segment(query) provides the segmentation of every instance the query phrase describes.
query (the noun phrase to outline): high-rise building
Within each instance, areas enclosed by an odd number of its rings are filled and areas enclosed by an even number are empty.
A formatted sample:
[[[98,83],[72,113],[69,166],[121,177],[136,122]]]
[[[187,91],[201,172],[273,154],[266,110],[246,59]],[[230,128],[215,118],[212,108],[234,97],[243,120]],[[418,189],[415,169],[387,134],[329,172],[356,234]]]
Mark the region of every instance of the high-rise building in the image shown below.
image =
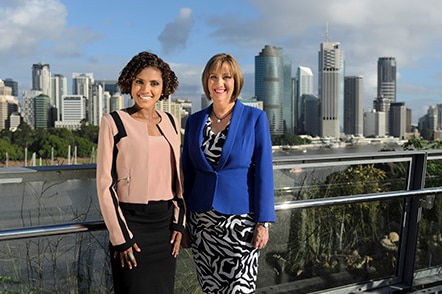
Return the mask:
[[[397,137],[401,139],[405,139],[406,127],[406,107],[404,102],[393,102],[395,103],[391,103],[390,108],[390,135],[394,137]]]
[[[100,123],[101,118],[105,109],[104,92],[102,84],[97,83],[93,83],[91,87],[91,95],[88,101],[87,113],[88,113],[87,117],[89,122],[93,125],[98,126]]]
[[[72,73],[72,95],[81,95],[87,98],[87,99],[90,97],[91,93],[91,87],[94,82],[93,73]]]
[[[50,103],[50,99],[49,95],[41,94],[35,97],[34,98],[34,118],[35,120],[34,125],[36,129],[38,128],[42,128],[46,129],[50,124],[50,118],[51,120],[50,113],[51,106]]]
[[[7,129],[11,128],[10,127],[10,116],[18,111],[18,99],[15,97],[9,94],[2,94],[0,93],[0,130]],[[0,79],[0,92],[3,85]],[[5,91],[8,92],[12,92],[11,88],[6,86],[7,87],[9,91]]]
[[[265,111],[269,121],[271,135],[282,135],[287,130],[292,129],[292,118],[292,106],[286,104],[292,104],[291,93],[292,87],[291,78],[291,74],[288,68],[289,61],[282,48],[269,45],[265,45],[261,52],[255,58],[255,95],[259,101],[263,101]],[[288,108],[284,112],[283,108]]]
[[[32,69],[32,90],[37,90],[42,92],[43,94],[48,96],[51,95],[51,75],[50,68],[49,64],[45,64],[39,63],[37,64],[33,64]]]
[[[321,105],[320,134],[323,137],[330,137],[339,138],[341,129],[343,122],[343,99],[344,77],[344,59],[340,44],[336,42],[325,42],[320,45],[318,68],[318,92]]]
[[[294,110],[295,113],[294,118],[296,122],[297,127],[297,131],[299,134],[301,130],[300,125],[304,122],[299,120],[302,117],[304,117],[304,113],[302,113],[303,108],[301,104],[304,102],[301,99],[302,95],[314,95],[313,73],[310,67],[299,66],[297,70],[296,80],[296,84],[295,105]]]
[[[363,136],[363,76],[346,76],[344,79],[344,133],[348,135]]]
[[[396,61],[395,57],[380,57],[378,60],[378,66],[377,71],[378,69],[377,78],[378,83],[377,86],[377,96],[389,99],[390,102],[396,102]]]
[[[23,121],[27,124],[33,129],[35,128],[35,120],[34,101],[35,97],[43,93],[39,90],[28,90],[24,92],[22,97],[23,99],[22,111],[23,117]]]
[[[62,97],[67,94],[67,78],[60,74],[54,74],[51,78],[51,96],[50,94],[51,101],[51,105],[55,107],[57,110],[57,120],[61,120],[61,111]]]
[[[109,112],[115,111],[124,108],[124,96],[120,93],[115,93],[110,99],[110,110]]]
[[[364,113],[364,121],[363,125],[364,129],[364,137],[385,137],[385,129],[386,113],[384,112],[379,112],[374,109],[372,110]]]
[[[320,102],[318,97],[312,94],[303,94],[300,98],[301,103],[300,106],[300,110],[301,116],[299,117],[298,134],[308,134],[312,136],[318,136],[320,132],[319,120],[320,114]]]
[[[283,123],[284,133],[294,134],[295,130],[294,111],[295,110],[294,95],[292,79],[292,63],[290,59],[280,47],[280,52],[282,61],[283,71],[283,84],[282,82],[283,96],[282,103]]]
[[[436,105],[437,113],[437,128],[442,130],[442,104],[438,104]]]
[[[11,78],[7,78],[3,80],[5,86],[7,86],[11,88],[12,90],[11,95],[17,97],[18,97],[18,83],[12,79]]]
[[[109,92],[110,96],[121,91],[120,90],[117,85],[117,81],[115,80],[95,80],[96,85],[97,84],[100,84],[105,92]]]
[[[62,97],[61,114],[61,120],[55,123],[55,127],[60,128],[65,128],[73,130],[77,129],[81,127],[81,121],[86,119],[86,98],[81,95],[65,95]]]

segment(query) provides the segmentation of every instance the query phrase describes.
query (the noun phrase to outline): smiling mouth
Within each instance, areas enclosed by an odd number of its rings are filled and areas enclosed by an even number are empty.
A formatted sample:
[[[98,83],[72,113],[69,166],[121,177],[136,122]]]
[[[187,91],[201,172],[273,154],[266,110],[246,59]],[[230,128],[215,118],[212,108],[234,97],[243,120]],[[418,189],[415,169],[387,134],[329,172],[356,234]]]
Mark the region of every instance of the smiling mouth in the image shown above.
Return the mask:
[[[139,96],[142,100],[146,100],[147,101],[152,99],[152,96]]]

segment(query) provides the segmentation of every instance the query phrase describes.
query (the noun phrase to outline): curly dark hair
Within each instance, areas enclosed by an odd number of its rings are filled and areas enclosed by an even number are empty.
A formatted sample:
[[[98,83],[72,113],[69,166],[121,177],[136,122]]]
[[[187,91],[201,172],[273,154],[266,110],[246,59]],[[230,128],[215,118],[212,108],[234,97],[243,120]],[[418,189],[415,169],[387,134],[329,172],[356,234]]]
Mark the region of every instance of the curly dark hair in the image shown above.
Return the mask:
[[[178,79],[175,73],[171,69],[169,65],[156,55],[149,52],[144,51],[139,53],[131,59],[123,69],[120,74],[117,84],[120,89],[122,94],[130,94],[133,81],[136,77],[144,68],[148,67],[152,67],[157,68],[161,71],[162,75],[163,85],[163,92],[160,100],[168,99],[169,95],[174,93],[177,88],[179,84]]]

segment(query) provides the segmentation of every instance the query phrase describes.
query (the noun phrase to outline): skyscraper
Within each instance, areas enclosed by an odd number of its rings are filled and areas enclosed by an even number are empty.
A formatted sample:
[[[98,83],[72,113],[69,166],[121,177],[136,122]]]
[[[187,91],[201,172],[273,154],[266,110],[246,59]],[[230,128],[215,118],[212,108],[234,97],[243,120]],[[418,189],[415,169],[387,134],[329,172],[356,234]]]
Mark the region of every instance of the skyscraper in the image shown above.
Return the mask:
[[[378,82],[377,87],[377,96],[389,99],[391,103],[396,101],[396,62],[395,57],[380,57],[378,60],[378,71],[377,78]]]
[[[270,129],[272,135],[280,135],[284,134],[284,123],[287,129],[291,128],[292,124],[292,106],[287,104],[291,103],[291,70],[289,70],[289,64],[291,64],[288,58],[280,47],[265,45],[261,52],[255,58],[255,95],[259,101],[263,101],[264,105],[264,110],[266,113],[269,121]],[[287,107],[286,111],[282,110]]]
[[[42,93],[48,96],[51,94],[51,75],[50,68],[49,64],[45,64],[39,63],[37,64],[33,64],[32,69],[32,90],[35,90],[42,91]]]
[[[391,103],[390,110],[390,135],[394,137],[397,137],[401,139],[405,139],[406,123],[406,107],[404,102],[393,102],[395,103]]]
[[[363,136],[363,76],[346,76],[344,79],[344,133],[350,135]]]
[[[3,81],[5,86],[11,87],[12,91],[11,95],[17,97],[18,97],[18,83],[12,79],[11,78],[7,78]]]
[[[91,87],[94,82],[93,73],[85,73],[87,74],[79,73],[72,73],[72,94],[75,95],[82,95],[88,99],[90,97],[91,93]]]
[[[301,132],[301,126],[304,122],[304,120],[301,121],[301,117],[305,117],[303,111],[307,108],[303,107],[302,95],[313,95],[314,88],[313,83],[313,73],[310,67],[299,66],[297,70],[296,81],[296,89],[295,100],[296,106],[295,108],[297,112],[295,115],[298,133]]]
[[[42,128],[46,129],[50,123],[50,109],[51,107],[50,102],[50,98],[49,96],[44,94],[40,94],[34,98],[34,116],[35,122],[34,124],[35,128]]]
[[[342,118],[343,114],[343,98],[344,76],[344,57],[340,47],[340,43],[332,42],[325,42],[320,45],[318,68],[318,89],[321,106],[320,133],[321,137],[331,137],[338,138],[340,134],[341,125],[343,122]]]
[[[54,74],[51,78],[51,94],[50,96],[51,100],[51,104],[53,107],[54,105],[57,110],[57,120],[61,120],[61,113],[62,97],[67,94],[67,78],[60,74]]]

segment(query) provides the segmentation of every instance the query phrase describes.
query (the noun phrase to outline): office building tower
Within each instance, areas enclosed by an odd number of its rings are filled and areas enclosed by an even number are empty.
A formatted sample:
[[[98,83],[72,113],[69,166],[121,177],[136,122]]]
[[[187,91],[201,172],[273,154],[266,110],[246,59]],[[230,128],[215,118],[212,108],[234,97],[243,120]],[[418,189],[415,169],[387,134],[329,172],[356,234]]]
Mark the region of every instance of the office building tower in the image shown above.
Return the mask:
[[[23,94],[22,98],[23,102],[22,109],[23,121],[27,124],[33,129],[35,128],[35,119],[34,114],[35,116],[34,107],[34,101],[35,97],[43,93],[41,92],[43,91],[35,90],[27,90],[23,92]]]
[[[95,80],[95,84],[100,84],[105,92],[109,92],[110,96],[121,91],[117,85],[117,81],[115,80]]]
[[[377,71],[378,69],[377,78],[378,83],[377,86],[377,96],[387,99],[391,102],[396,102],[396,62],[395,57],[380,57],[378,60],[378,66]]]
[[[51,107],[50,102],[50,98],[49,96],[44,94],[40,94],[34,98],[34,125],[36,129],[41,128],[47,128],[50,124],[50,109]]]
[[[299,118],[299,123],[298,127],[299,131],[298,134],[307,134],[313,136],[319,136],[320,130],[320,102],[318,97],[312,94],[303,94],[300,98],[300,111],[301,115]]]
[[[437,128],[442,130],[442,104],[438,104],[436,105],[437,117]]]
[[[344,79],[344,133],[348,135],[363,136],[363,76],[346,76]]]
[[[51,96],[50,94],[51,101],[51,105],[55,107],[57,110],[57,120],[61,120],[61,110],[62,98],[63,96],[68,94],[67,91],[67,78],[60,74],[54,74],[51,78]]]
[[[12,90],[11,95],[17,97],[18,97],[18,83],[12,79],[11,78],[7,78],[3,80],[5,86],[7,86],[11,88]]]
[[[378,112],[385,112],[386,116],[385,129],[385,134],[388,135],[389,133],[389,128],[390,122],[389,124],[389,119],[390,103],[391,105],[390,99],[386,98],[382,97],[384,96],[378,96],[380,97],[376,97],[373,101],[373,109],[377,111]]]
[[[103,114],[106,113],[110,113],[110,105],[111,97],[112,97],[110,93],[106,91],[103,94]],[[101,118],[100,117],[99,123],[101,122]],[[116,94],[120,93],[118,92],[114,93]]]
[[[80,95],[85,96],[87,100],[90,97],[91,93],[91,87],[94,82],[93,73],[72,73],[72,94],[75,95]]]
[[[438,129],[437,127],[438,121],[438,111],[437,106],[431,106],[427,109],[427,113],[423,116],[419,118],[418,127],[420,134],[424,139],[428,140],[432,140],[436,139],[435,136],[435,135]],[[436,136],[439,137],[439,133]]]
[[[177,123],[176,127],[179,132],[180,132],[181,128],[181,104],[177,102],[173,101],[170,98],[166,100],[157,101],[155,105],[157,110],[158,109],[162,111],[167,112],[168,112],[174,115],[177,120]]]
[[[6,129],[10,129],[11,119],[11,115],[18,112],[19,106],[17,97],[12,95],[13,89],[0,79],[0,130]]]
[[[120,93],[119,92],[112,95],[112,97],[110,99],[110,112],[122,109],[123,107],[124,109],[124,96]]]
[[[394,137],[397,137],[401,139],[405,139],[406,123],[406,107],[404,102],[395,102],[390,104],[390,119],[389,117],[390,124],[390,135]]]
[[[85,97],[81,95],[66,95],[62,97],[62,121],[74,121],[79,122],[85,119],[87,111],[86,110],[87,103]]]
[[[43,94],[48,96],[51,95],[51,75],[50,68],[49,64],[45,64],[39,63],[37,64],[33,64],[32,69],[32,90],[37,90],[42,92]]]
[[[325,137],[330,137],[339,138],[341,128],[343,112],[343,99],[344,77],[344,59],[340,44],[335,42],[325,42],[320,45],[318,69],[318,92],[321,105],[320,136]]]
[[[296,122],[297,128],[297,133],[302,133],[301,129],[305,129],[299,126],[304,123],[300,119],[301,117],[305,117],[305,114],[300,111],[304,109],[301,105],[303,103],[302,98],[301,100],[302,95],[314,95],[314,88],[313,73],[311,68],[303,66],[299,66],[297,70],[296,78],[295,95],[295,104],[294,111],[295,113],[294,118]]]
[[[413,132],[412,127],[412,110],[410,108],[406,108],[406,128],[405,132],[407,133],[411,133]]]
[[[104,112],[104,92],[102,84],[97,83],[93,83],[91,86],[91,95],[88,101],[87,114],[87,118],[89,122],[93,125],[98,126],[100,123],[101,118]]]
[[[292,64],[290,59],[280,47],[281,60],[282,58],[283,74],[282,78],[283,80],[282,86],[283,92],[282,108],[283,120],[283,127],[284,133],[291,134],[295,134],[294,112],[295,108],[294,104],[294,96],[292,76]]]
[[[62,113],[60,121],[55,122],[55,128],[66,128],[71,130],[75,130],[81,128],[81,121],[86,119],[87,105],[86,98],[81,95],[64,95],[62,98],[61,113]]]
[[[363,133],[364,137],[372,138],[385,137],[385,129],[386,113],[384,112],[379,112],[373,109],[373,110],[364,113],[364,119],[363,126],[364,130]]]
[[[291,118],[289,121],[287,113],[292,111],[292,106],[288,105],[290,98],[286,98],[291,94],[291,77],[288,77],[289,73],[287,66],[289,62],[288,59],[281,48],[269,45],[265,45],[261,52],[255,58],[255,95],[259,101],[263,101],[265,111],[269,121],[271,135],[283,135],[286,127],[287,130],[291,128]],[[285,107],[289,108],[285,111],[282,111]]]
[[[20,124],[21,124],[22,120],[23,120],[21,114],[17,112],[13,112],[9,117],[9,130],[14,132],[14,130],[15,132]]]

